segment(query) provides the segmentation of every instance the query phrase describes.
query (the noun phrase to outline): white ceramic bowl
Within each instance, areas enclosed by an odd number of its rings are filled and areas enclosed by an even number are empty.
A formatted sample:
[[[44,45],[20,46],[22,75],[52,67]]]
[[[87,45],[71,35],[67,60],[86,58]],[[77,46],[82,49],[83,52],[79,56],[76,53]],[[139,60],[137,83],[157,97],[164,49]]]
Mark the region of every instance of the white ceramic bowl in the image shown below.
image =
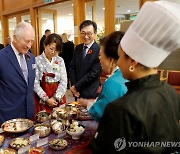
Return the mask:
[[[85,130],[84,126],[82,126],[84,129],[80,131],[76,132],[74,132],[70,131],[70,130],[69,126],[66,130],[68,134],[72,136],[72,139],[77,140],[81,137]]]

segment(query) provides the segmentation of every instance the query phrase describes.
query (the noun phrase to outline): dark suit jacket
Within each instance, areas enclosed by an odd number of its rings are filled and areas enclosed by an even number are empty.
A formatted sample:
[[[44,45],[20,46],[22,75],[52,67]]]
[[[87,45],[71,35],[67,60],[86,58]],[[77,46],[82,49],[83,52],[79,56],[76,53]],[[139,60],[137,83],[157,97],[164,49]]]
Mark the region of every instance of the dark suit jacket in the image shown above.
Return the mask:
[[[29,51],[26,57],[27,64],[28,70],[28,86],[25,80],[21,69],[15,54],[12,49],[11,45],[10,45],[5,48],[1,50],[0,55],[0,124],[5,121],[14,118],[29,118],[33,117],[34,109],[33,93],[35,74],[35,58]]]
[[[70,66],[70,77],[71,85],[75,85],[75,87],[80,94],[80,97],[87,98],[93,98],[97,97],[97,90],[99,86],[99,80],[102,69],[101,68],[99,57],[99,50],[100,50],[99,46],[95,41],[91,47],[90,47],[89,51],[93,51],[91,53],[86,55],[86,56],[82,61],[82,54],[83,44],[76,46],[72,60]]]
[[[67,76],[69,80],[69,66],[73,56],[74,47],[74,43],[70,41],[69,41],[65,43],[63,43],[63,45],[62,54],[60,55],[64,60],[64,61],[66,68]]]

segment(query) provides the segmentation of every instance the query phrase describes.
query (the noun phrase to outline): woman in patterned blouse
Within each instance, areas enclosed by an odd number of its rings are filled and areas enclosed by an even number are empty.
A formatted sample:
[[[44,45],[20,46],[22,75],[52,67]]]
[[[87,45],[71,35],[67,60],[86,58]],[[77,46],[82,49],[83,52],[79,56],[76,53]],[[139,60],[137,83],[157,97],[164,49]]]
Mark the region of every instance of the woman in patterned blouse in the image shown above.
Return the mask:
[[[36,73],[34,89],[35,95],[35,115],[37,114],[36,113],[42,110],[46,110],[47,112],[51,112],[53,107],[59,106],[60,104],[65,103],[65,95],[64,97],[67,87],[67,75],[65,66],[64,62],[62,58],[58,56],[58,52],[61,52],[62,46],[62,41],[61,37],[57,34],[50,34],[46,39],[44,42],[44,46],[45,48],[44,52],[40,55],[36,57]]]

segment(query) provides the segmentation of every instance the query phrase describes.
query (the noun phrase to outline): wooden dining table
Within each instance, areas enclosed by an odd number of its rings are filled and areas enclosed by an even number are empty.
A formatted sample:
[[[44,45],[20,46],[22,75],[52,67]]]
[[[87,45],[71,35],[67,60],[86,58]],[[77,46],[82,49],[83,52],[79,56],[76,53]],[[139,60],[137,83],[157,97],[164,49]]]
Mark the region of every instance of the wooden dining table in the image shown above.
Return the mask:
[[[76,140],[73,140],[70,135],[69,135],[66,133],[65,132],[62,138],[66,140],[68,144],[66,148],[60,151],[56,151],[51,149],[48,144],[44,144],[42,147],[45,149],[45,153],[43,154],[60,154],[58,153],[67,154],[76,154],[74,153],[83,154],[91,154],[92,152],[90,148],[89,149],[89,145],[95,134],[98,126],[98,124],[96,121],[92,120],[86,120],[82,121],[79,121],[79,123],[83,125],[85,128],[85,130],[80,139]],[[9,144],[12,139],[19,137],[28,138],[33,135],[33,128],[31,128],[26,132],[17,134],[5,133],[4,132],[5,138],[4,144],[0,148],[2,148],[3,149],[9,147]],[[60,135],[54,134],[52,131],[51,133],[48,137],[48,141],[50,141],[57,138],[60,138]],[[36,146],[36,145],[35,141],[31,146],[32,147]],[[42,139],[44,138],[40,138],[40,140]]]

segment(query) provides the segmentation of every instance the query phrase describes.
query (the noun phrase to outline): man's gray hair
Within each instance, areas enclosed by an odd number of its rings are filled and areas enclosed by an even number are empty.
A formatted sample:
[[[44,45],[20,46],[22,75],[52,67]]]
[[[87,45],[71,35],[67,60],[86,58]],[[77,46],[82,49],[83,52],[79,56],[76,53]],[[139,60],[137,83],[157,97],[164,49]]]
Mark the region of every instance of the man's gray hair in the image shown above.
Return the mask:
[[[34,32],[34,29],[30,23],[26,22],[22,21],[24,22],[21,22],[15,27],[14,31],[14,35],[16,35],[18,37],[22,37],[26,31],[33,30]]]

